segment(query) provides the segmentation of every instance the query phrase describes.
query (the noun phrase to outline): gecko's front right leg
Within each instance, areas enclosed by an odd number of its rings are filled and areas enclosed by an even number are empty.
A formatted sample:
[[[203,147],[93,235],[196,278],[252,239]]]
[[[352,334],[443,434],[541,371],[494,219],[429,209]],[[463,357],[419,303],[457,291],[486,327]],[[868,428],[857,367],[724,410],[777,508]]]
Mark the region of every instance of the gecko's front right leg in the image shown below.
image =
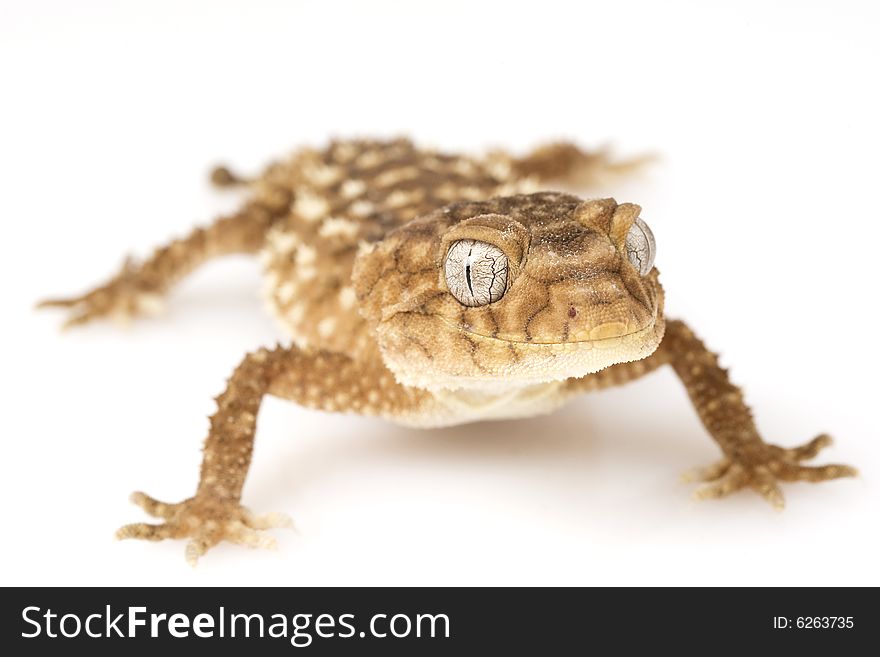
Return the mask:
[[[226,390],[217,398],[218,410],[211,418],[210,430],[205,443],[199,484],[195,496],[176,504],[162,503],[142,493],[135,493],[131,499],[148,513],[163,520],[160,524],[137,523],[124,526],[117,533],[117,537],[156,540],[171,538],[189,538],[185,556],[192,565],[209,549],[224,540],[253,547],[274,545],[274,540],[259,533],[260,530],[290,525],[290,521],[282,514],[254,515],[240,503],[241,493],[252,456],[257,416],[263,397],[269,394],[292,400],[307,407],[331,411],[354,411],[362,414],[392,416],[408,410],[416,410],[427,398],[427,393],[399,385],[378,357],[359,361],[338,353],[278,347],[272,350],[262,349],[247,355],[229,380]]]

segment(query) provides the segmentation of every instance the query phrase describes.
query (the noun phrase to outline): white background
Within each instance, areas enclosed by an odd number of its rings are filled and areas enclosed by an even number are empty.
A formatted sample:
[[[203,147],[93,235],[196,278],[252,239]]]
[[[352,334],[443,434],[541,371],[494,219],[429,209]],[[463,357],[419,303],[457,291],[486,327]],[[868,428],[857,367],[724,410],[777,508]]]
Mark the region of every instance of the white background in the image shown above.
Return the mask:
[[[0,7],[0,198],[3,291],[0,581],[4,584],[706,584],[880,584],[880,444],[877,423],[878,116],[879,15],[870,2],[602,3],[351,2],[5,2]],[[785,486],[788,508],[779,514],[749,491],[719,502],[695,503],[677,475],[719,456],[671,371],[577,401],[551,417],[420,432],[372,420],[319,414],[270,398],[264,406],[244,502],[256,511],[283,510],[294,515],[299,532],[277,532],[280,550],[261,552],[226,545],[213,549],[193,571],[183,560],[183,543],[114,542],[115,527],[144,517],[126,498],[136,488],[172,502],[192,494],[212,398],[246,350],[284,338],[261,306],[257,262],[234,258],[208,265],[173,293],[166,317],[138,322],[128,332],[103,324],[60,334],[61,315],[31,310],[39,297],[78,292],[114,273],[126,251],[139,254],[237,204],[234,195],[212,191],[205,180],[211,164],[222,160],[249,172],[302,143],[320,144],[330,135],[401,135],[447,149],[526,148],[548,138],[570,137],[590,146],[612,142],[621,154],[660,153],[663,159],[643,177],[590,192],[640,203],[656,235],[669,315],[688,319],[744,386],[766,440],[792,446],[827,430],[838,440],[819,460],[852,463],[863,471],[857,480]]]

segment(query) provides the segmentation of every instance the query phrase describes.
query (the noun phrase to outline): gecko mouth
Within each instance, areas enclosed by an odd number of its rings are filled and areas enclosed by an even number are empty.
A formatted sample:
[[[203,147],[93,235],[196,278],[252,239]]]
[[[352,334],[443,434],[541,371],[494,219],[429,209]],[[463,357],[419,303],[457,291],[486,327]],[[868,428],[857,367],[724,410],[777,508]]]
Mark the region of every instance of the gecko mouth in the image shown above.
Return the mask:
[[[612,322],[601,325],[588,330],[582,330],[572,336],[573,339],[548,341],[542,340],[514,339],[484,334],[470,330],[454,323],[440,316],[441,321],[451,328],[462,332],[473,338],[507,344],[514,344],[520,347],[557,347],[578,349],[579,348],[610,348],[619,346],[623,341],[635,341],[654,332],[656,325],[656,320],[647,325],[627,332],[622,322]]]

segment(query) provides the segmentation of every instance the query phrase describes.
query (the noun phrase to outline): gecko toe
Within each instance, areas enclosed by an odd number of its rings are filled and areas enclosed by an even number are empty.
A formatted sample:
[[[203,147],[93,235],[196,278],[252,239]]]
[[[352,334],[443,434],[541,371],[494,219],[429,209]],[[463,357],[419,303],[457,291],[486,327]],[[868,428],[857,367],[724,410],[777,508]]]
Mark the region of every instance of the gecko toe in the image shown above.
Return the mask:
[[[832,464],[821,466],[805,466],[797,464],[785,464],[780,470],[778,477],[787,481],[796,481],[819,482],[848,477],[854,477],[858,476],[858,470],[850,466],[839,464]]]
[[[174,538],[180,535],[177,527],[168,523],[157,524],[143,523],[133,523],[125,525],[117,530],[115,535],[117,539],[121,540],[134,538],[135,539],[158,541],[168,538]]]
[[[168,504],[157,500],[149,496],[142,492],[136,491],[130,497],[130,501],[141,508],[150,515],[157,518],[167,519],[172,518],[179,508],[180,504]]]
[[[784,495],[773,474],[766,467],[760,466],[754,469],[749,486],[760,495],[774,508],[781,511],[785,505]]]
[[[725,457],[715,463],[705,467],[693,468],[681,474],[681,480],[683,483],[704,482],[709,482],[716,481],[725,474],[732,464],[731,460]]]
[[[696,489],[693,496],[698,500],[715,499],[725,497],[738,490],[746,483],[746,471],[739,465],[735,463],[730,463],[723,473],[714,480]]]
[[[830,435],[824,433],[817,436],[806,444],[796,447],[784,450],[785,455],[789,458],[796,461],[808,460],[817,456],[821,450],[831,445],[833,441]]]
[[[295,529],[294,521],[289,515],[279,512],[271,512],[266,514],[256,515],[250,514],[244,519],[247,526],[253,529],[265,530],[266,529]]]

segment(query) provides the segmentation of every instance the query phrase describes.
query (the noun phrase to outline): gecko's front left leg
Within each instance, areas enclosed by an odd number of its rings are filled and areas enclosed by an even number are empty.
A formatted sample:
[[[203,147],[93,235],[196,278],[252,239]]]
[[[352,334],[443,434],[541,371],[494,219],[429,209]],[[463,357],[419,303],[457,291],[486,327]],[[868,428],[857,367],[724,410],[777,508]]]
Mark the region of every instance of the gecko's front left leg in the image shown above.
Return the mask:
[[[354,411],[365,414],[392,415],[415,408],[424,401],[425,393],[399,385],[378,358],[359,361],[338,353],[279,347],[273,350],[262,349],[247,355],[229,380],[226,390],[217,398],[218,410],[211,418],[210,430],[205,443],[199,483],[195,496],[176,504],[162,503],[142,493],[135,493],[131,499],[149,514],[164,520],[159,524],[136,523],[124,526],[117,533],[117,537],[156,540],[171,538],[189,538],[185,556],[192,565],[210,548],[224,540],[253,547],[271,547],[275,540],[262,534],[260,530],[290,525],[290,520],[282,514],[254,515],[240,503],[241,493],[252,456],[257,416],[263,397],[268,394],[290,399],[308,407],[331,411]]]
[[[740,389],[730,382],[727,371],[720,366],[717,358],[682,321],[666,321],[665,335],[656,351],[646,359],[617,364],[585,377],[567,380],[567,394],[591,391],[626,383],[666,365],[671,365],[682,382],[702,423],[721,449],[723,456],[716,464],[689,472],[685,479],[702,481],[705,485],[695,491],[698,499],[723,497],[743,488],[751,488],[776,507],[781,508],[785,502],[778,482],[787,481],[819,482],[858,474],[854,468],[844,465],[807,466],[802,462],[811,459],[832,442],[830,437],[824,433],[801,446],[786,448],[765,442],[761,437]]]
[[[692,473],[690,477],[707,483],[695,492],[699,499],[721,497],[743,488],[752,488],[778,509],[785,505],[779,482],[788,481],[820,482],[836,478],[855,476],[858,472],[850,466],[835,464],[816,466],[803,465],[802,461],[815,457],[820,450],[831,443],[830,436],[823,434],[800,446],[787,448],[764,442],[757,430],[749,407],[745,404],[741,390],[730,382],[727,371],[719,366],[717,356],[706,347],[682,321],[669,321],[662,344],[651,358],[671,365],[684,385],[701,421],[722,450],[723,458],[715,464]]]

